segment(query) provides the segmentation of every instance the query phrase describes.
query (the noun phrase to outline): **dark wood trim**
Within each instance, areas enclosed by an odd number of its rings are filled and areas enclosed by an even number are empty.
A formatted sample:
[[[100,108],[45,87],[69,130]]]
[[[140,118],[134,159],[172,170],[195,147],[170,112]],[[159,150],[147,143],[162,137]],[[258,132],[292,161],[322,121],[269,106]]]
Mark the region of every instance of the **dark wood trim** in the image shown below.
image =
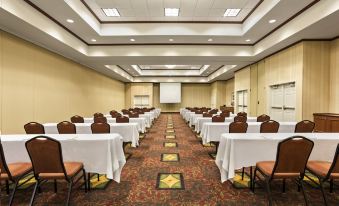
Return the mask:
[[[86,2],[85,0],[80,0],[80,1],[90,12],[97,20],[99,23],[104,24],[115,24],[134,23],[145,23],[149,24],[154,23],[202,23],[211,24],[209,23],[218,24],[240,24],[244,23],[247,18],[257,9],[264,0],[260,0],[246,16],[240,21],[102,21],[95,13]]]
[[[321,0],[315,0],[313,1],[305,7],[289,18],[279,25],[262,37],[255,42],[254,41],[254,45],[261,41],[279,29],[285,25],[298,16],[308,9],[312,7],[314,5],[320,1]]]

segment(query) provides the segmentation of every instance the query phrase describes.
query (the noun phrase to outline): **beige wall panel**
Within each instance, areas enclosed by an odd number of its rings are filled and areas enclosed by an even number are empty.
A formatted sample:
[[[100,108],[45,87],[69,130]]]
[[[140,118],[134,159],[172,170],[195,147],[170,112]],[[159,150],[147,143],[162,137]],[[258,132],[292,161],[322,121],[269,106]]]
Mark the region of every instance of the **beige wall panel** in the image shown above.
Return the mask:
[[[303,81],[303,119],[313,119],[313,113],[322,112],[328,112],[329,100],[329,87],[330,61],[330,42],[303,42],[304,50]]]
[[[89,116],[96,112],[101,112],[106,113],[112,109],[122,109],[125,105],[125,84],[102,75],[88,68],[11,35],[7,33],[1,32],[3,37],[0,47],[2,51],[6,51],[6,53],[1,53],[2,61],[1,68],[2,72],[1,115],[3,133],[24,133],[23,125],[29,121],[48,122],[58,122],[64,120],[68,120],[73,115],[77,114],[85,116]]]
[[[267,98],[267,91],[266,82],[265,65],[265,61],[261,61],[257,63],[258,67],[257,68],[258,72],[257,75],[258,79],[257,80],[257,95],[258,99],[256,100],[260,103],[258,104],[257,105],[257,116],[263,114],[268,114],[267,109],[267,104],[266,106]]]
[[[214,108],[218,108],[226,103],[226,81],[216,81],[211,84],[211,107]]]
[[[257,116],[257,108],[258,90],[258,64],[254,64],[250,66],[250,103],[250,109],[251,107],[249,114],[251,116]]]
[[[235,71],[235,75],[234,82],[235,80],[234,86],[235,104],[235,110],[236,114],[238,112],[237,103],[238,99],[237,95],[237,91],[247,90],[248,94],[248,103],[247,101],[248,109],[248,114],[251,110],[250,109],[250,92],[251,86],[250,82],[251,78],[251,74],[250,67],[246,67],[246,68],[240,70],[236,72]]]
[[[129,83],[129,88],[127,89],[127,93],[129,93],[129,101],[130,103],[126,105],[126,109],[128,107],[133,107],[134,103],[134,96],[139,95],[149,95],[150,99],[149,100],[150,106],[153,106],[153,83]],[[128,101],[128,98],[127,99]]]
[[[225,101],[226,106],[231,106],[232,100],[232,95],[234,92],[234,78],[227,80],[226,83],[225,90],[226,88]]]
[[[339,39],[338,39],[331,42],[331,46],[330,65],[330,85],[329,104],[329,112],[338,113],[339,113]]]

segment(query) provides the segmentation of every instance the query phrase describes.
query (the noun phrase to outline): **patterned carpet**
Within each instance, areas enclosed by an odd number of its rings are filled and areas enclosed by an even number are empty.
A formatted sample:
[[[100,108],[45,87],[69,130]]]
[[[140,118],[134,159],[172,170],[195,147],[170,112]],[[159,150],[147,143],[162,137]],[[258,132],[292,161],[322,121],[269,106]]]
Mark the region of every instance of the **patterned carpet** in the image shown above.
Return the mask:
[[[142,141],[139,148],[129,148],[125,151],[132,154],[123,168],[120,185],[112,180],[105,189],[93,190],[87,194],[81,189],[76,187],[72,196],[72,205],[79,205],[83,206],[90,205],[143,205],[147,206],[158,205],[231,205],[241,206],[244,205],[267,205],[267,201],[264,189],[258,188],[254,194],[247,189],[236,189],[230,182],[220,183],[220,173],[213,160],[208,153],[213,152],[215,147],[203,147],[199,140],[183,120],[179,114],[167,115],[162,114],[158,119]],[[285,194],[281,193],[281,182],[272,183],[274,205],[304,205],[302,194],[297,192],[296,186],[291,182],[287,182],[287,190]],[[42,186],[43,192],[37,196],[36,205],[62,205],[65,201],[67,189],[65,184],[60,183],[57,195],[53,191],[53,184],[47,184]],[[309,186],[306,187],[307,196],[311,205],[323,205],[323,203],[320,191]],[[32,192],[32,188],[24,190],[19,190],[16,195],[14,205],[27,205]],[[174,138],[166,139],[166,132],[168,120],[168,116],[172,116]],[[332,194],[327,193],[327,195],[330,205],[339,205],[339,189]],[[8,201],[8,197],[2,191],[1,200],[2,205],[6,205]],[[164,156],[164,154],[179,154],[178,156],[174,155]],[[166,142],[178,144],[163,144]],[[171,161],[162,161],[165,158]],[[162,187],[166,189],[158,188]]]

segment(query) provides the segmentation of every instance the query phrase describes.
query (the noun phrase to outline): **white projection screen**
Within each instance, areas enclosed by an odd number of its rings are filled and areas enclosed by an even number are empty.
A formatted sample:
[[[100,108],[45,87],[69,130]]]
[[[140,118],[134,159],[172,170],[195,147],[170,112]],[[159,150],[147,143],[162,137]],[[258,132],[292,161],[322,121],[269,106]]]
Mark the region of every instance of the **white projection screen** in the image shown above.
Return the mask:
[[[180,103],[181,101],[181,83],[160,83],[160,103]]]

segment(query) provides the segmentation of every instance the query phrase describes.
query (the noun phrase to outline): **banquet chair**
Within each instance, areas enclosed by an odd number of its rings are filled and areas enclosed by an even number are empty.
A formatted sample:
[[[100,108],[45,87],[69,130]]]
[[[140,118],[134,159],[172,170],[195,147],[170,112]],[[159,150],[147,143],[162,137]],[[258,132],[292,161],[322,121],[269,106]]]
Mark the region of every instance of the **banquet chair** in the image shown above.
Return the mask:
[[[68,121],[64,121],[59,123],[58,122],[57,127],[59,134],[76,134],[76,128],[74,124]]]
[[[270,184],[273,180],[283,180],[283,189],[284,191],[285,179],[295,179],[298,186],[299,191],[301,186],[301,188],[304,198],[306,205],[308,205],[307,199],[304,192],[303,180],[305,173],[306,165],[314,145],[314,142],[304,137],[300,136],[294,136],[281,141],[280,141],[277,148],[277,153],[275,161],[261,161],[256,163],[256,167],[253,180],[252,187],[253,193],[255,189],[256,179],[258,177],[258,183],[265,182],[266,190],[270,206],[272,205],[271,189]],[[259,172],[260,176],[256,174]]]
[[[230,111],[226,110],[222,111],[223,112],[219,115],[223,115],[225,117],[230,117]]]
[[[268,120],[270,121],[266,121],[262,123],[261,122],[260,129],[260,133],[278,133],[279,128],[280,124],[277,122],[273,120]]]
[[[115,110],[111,110],[110,113],[111,117],[113,114],[119,113]]]
[[[306,169],[309,171],[318,178],[319,182],[319,183],[316,182],[312,180],[314,179],[308,178],[312,181],[320,186],[320,190],[321,190],[325,205],[328,205],[324,189],[324,186],[323,186],[325,182],[329,182],[330,184],[330,193],[334,192],[333,191],[334,180],[339,180],[339,145],[338,143],[336,150],[332,163],[331,162],[323,161],[309,161],[306,166]]]
[[[121,116],[116,118],[116,123],[129,123],[129,118],[125,116]]]
[[[241,112],[237,113],[237,116],[247,116],[247,113],[245,112]]]
[[[269,121],[270,120],[270,116],[266,115],[267,114],[263,114],[257,117],[257,122],[262,122]]]
[[[213,109],[208,112],[211,114],[217,114],[218,112],[218,110],[217,109]]]
[[[203,113],[203,117],[212,117],[213,115],[214,114],[207,113]]]
[[[137,112],[133,113],[131,113],[129,114],[129,118],[138,118],[139,117],[139,113]]]
[[[94,123],[107,123],[107,118],[102,116],[98,116],[100,117],[94,117]]]
[[[197,110],[196,109],[195,114],[203,114],[203,111],[201,110]]]
[[[54,191],[57,192],[57,180],[65,180],[68,184],[68,192],[66,201],[66,205],[69,205],[73,186],[83,177],[85,188],[85,192],[87,192],[87,186],[86,173],[82,162],[63,162],[62,150],[60,142],[52,138],[45,136],[37,136],[27,141],[25,145],[33,166],[33,171],[36,181],[33,193],[31,198],[30,205],[34,204],[37,188],[47,181],[54,180]],[[75,178],[81,174],[81,176],[77,179]]]
[[[225,117],[218,115],[212,117],[212,122],[225,122]]]
[[[110,117],[115,118],[121,116],[123,116],[119,113],[114,113],[110,115],[112,116]]]
[[[74,115],[76,116],[71,117],[71,122],[74,123],[84,123],[84,118],[78,115]]]
[[[31,163],[20,162],[16,163],[11,163],[7,164],[4,153],[1,141],[0,142],[0,182],[5,181],[7,194],[9,194],[10,189],[9,186],[9,182],[14,183],[14,187],[10,196],[9,204],[7,205],[12,205],[17,188],[31,180],[33,177],[30,178],[21,183],[18,182],[25,177],[27,175],[32,172],[32,167]]]
[[[124,115],[127,115],[131,112],[128,110],[125,109],[121,110]]]
[[[42,124],[35,122],[30,122],[26,124],[25,123],[24,127],[26,134],[45,134],[44,126]]]
[[[234,122],[247,122],[247,116],[244,116],[238,115],[234,117]]]
[[[91,127],[92,134],[108,133],[110,133],[110,125],[107,123],[93,123],[92,122]]]
[[[311,121],[307,120],[303,120],[299,122],[298,122],[295,127],[295,133],[312,133],[314,129],[315,125],[315,123]]]
[[[246,122],[242,122],[238,121],[240,122],[234,122],[230,123],[229,128],[229,133],[245,133],[247,132],[248,124]],[[245,169],[243,166],[242,171],[242,180],[244,179]],[[250,168],[251,174],[252,172],[252,165]]]
[[[94,119],[96,117],[103,117],[105,116],[101,113],[98,112],[93,115]]]

